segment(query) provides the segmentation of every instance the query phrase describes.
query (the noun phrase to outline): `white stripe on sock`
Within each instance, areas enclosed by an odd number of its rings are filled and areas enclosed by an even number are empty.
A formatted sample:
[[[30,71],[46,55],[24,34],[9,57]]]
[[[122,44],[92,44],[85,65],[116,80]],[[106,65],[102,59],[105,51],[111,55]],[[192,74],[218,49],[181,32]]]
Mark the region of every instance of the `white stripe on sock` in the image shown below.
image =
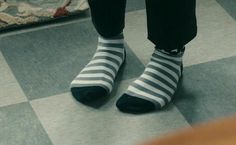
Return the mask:
[[[122,53],[123,55],[124,53],[124,49],[120,49],[115,47],[107,47],[101,46],[99,45],[97,49],[98,50],[108,50]]]
[[[178,61],[182,61],[182,57],[173,57],[163,53],[159,52],[156,50],[155,49],[154,53],[168,59],[170,59]]]
[[[174,71],[160,64],[156,63],[152,61],[148,63],[156,67],[161,68],[170,74],[178,81],[179,77]]]
[[[159,85],[167,90],[173,94],[174,94],[174,90],[167,85],[156,79],[151,76],[144,74],[142,74],[141,77],[150,81],[154,83]]]
[[[162,91],[144,82],[140,80],[135,80],[134,83],[135,83],[141,87],[145,88],[146,89],[154,92],[161,95],[165,96],[169,102],[171,99],[171,97],[169,95]]]
[[[101,36],[100,38],[99,36],[98,41],[104,43],[117,44],[123,44],[124,43],[124,39],[103,39]]]
[[[148,68],[148,66],[145,70],[145,71],[150,72],[160,77],[168,82],[175,87],[177,86],[176,83],[167,76],[164,74],[151,68]]]
[[[117,72],[119,68],[119,66],[118,65],[110,61],[103,59],[95,59],[91,61],[90,61],[88,65],[93,64],[100,63],[104,63],[109,64],[115,68]]]
[[[112,72],[114,71],[109,68],[105,66],[89,66],[87,67],[85,67],[81,72],[88,71],[92,70],[90,71],[94,70],[98,70],[103,71],[103,70],[108,72],[112,74],[113,77],[115,77],[115,72]]]
[[[170,61],[164,59],[160,59],[158,58],[152,57],[154,60],[159,61],[163,63],[167,64],[173,67],[179,71],[180,71],[180,66]]]
[[[98,52],[96,53],[95,53],[94,57],[99,56],[104,56],[112,58],[118,61],[120,65],[121,63],[122,65],[122,60],[119,56],[106,52]]]
[[[89,73],[91,74],[87,73],[89,74],[80,74],[76,77],[77,79],[82,78],[90,78],[103,77],[107,79],[108,79],[113,82],[113,78],[112,78],[109,76],[103,73],[99,73],[93,74]]]

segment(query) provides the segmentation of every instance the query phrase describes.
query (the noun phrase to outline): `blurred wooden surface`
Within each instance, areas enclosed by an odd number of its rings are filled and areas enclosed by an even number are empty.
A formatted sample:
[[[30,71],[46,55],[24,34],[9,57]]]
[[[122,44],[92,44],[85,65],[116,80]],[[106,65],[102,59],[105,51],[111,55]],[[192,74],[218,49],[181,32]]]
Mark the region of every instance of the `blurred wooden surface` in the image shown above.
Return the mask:
[[[145,143],[144,143],[140,145],[236,145],[236,116],[219,120],[212,122],[206,123],[199,125],[194,126],[193,129],[191,128],[181,130],[176,132],[172,134],[169,134],[160,138],[154,139]]]

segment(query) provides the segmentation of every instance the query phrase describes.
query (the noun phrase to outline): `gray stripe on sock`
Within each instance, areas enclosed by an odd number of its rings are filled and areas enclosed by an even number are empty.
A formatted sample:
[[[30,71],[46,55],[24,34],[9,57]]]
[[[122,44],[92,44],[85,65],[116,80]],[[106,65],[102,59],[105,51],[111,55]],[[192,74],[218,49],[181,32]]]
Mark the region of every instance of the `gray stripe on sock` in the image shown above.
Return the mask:
[[[99,50],[96,51],[99,52],[105,52],[110,53],[119,57],[123,59],[124,54],[119,52],[117,52],[110,50],[99,49]]]
[[[174,95],[169,91],[158,84],[155,83],[148,80],[144,78],[140,77],[139,80],[148,84],[151,86],[154,86],[152,87],[156,88],[161,91],[165,93],[170,96]]]
[[[151,68],[164,74],[165,75],[177,84],[178,81],[174,78],[176,77],[174,77],[166,71],[160,68],[149,64],[147,67]],[[156,77],[155,76],[155,78],[156,78]]]
[[[86,70],[79,73],[82,74],[92,74],[103,73],[109,76],[114,79],[115,79],[111,73],[105,70]]]
[[[136,83],[133,83],[130,85],[138,89],[139,90],[140,90],[144,92],[152,95],[160,98],[164,100],[166,104],[167,102],[168,104],[168,99],[164,96],[155,92],[145,88]],[[146,98],[148,98],[147,96]]]
[[[109,61],[110,61],[118,65],[119,67],[120,65],[119,61],[113,58],[106,56],[97,56],[92,59],[94,60],[99,59],[103,59]],[[121,59],[122,59],[122,58],[121,57]]]
[[[157,54],[155,54],[154,52],[152,56],[159,59],[163,59],[171,62],[175,64],[180,66],[182,63],[181,61],[172,60],[161,56]]]
[[[165,84],[169,87],[174,90],[177,88],[175,87],[170,83],[166,80],[155,74],[151,72],[145,71],[144,74],[148,75],[158,80],[164,84]]]
[[[177,74],[177,76],[180,76],[180,74],[179,70],[178,70],[172,66],[168,64],[161,62],[157,60],[154,60],[152,57],[151,60],[152,61],[166,67],[167,68]]]
[[[100,62],[101,63],[96,63],[87,65],[88,67],[93,66],[104,66],[111,69],[114,73],[115,71],[115,75],[117,72],[115,68],[115,67],[109,64]]]

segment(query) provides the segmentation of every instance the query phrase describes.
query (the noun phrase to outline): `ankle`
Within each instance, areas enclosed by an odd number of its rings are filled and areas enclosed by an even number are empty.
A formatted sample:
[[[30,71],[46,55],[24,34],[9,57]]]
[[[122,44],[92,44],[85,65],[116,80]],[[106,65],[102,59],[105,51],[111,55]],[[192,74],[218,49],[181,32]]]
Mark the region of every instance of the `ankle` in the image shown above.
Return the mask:
[[[124,36],[122,31],[121,33],[110,37],[104,37],[100,35],[99,34],[99,38],[107,40],[111,40],[124,39]]]
[[[174,49],[167,49],[161,48],[156,46],[155,49],[155,51],[157,51],[161,53],[163,53],[167,55],[175,57],[175,56],[178,57],[183,56],[183,55],[185,51],[185,46],[178,47]]]

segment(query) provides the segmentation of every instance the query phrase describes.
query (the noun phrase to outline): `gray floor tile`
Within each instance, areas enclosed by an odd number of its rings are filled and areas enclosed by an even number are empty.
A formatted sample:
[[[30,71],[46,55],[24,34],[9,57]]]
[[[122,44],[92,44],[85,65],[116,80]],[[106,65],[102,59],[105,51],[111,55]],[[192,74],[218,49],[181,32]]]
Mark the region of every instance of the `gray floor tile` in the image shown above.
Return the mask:
[[[124,31],[125,37],[126,40],[131,49],[133,50],[136,55],[141,61],[144,65],[145,64],[149,61],[150,57],[154,50],[154,45],[148,40],[147,39],[146,17],[146,10],[141,10],[139,11],[131,12],[126,15],[126,26]]]
[[[230,115],[236,114],[236,89],[235,91],[236,85],[236,57],[230,57],[232,58],[227,58],[220,60],[215,61],[196,65],[185,68],[184,72],[184,76],[182,82],[182,84],[176,94],[175,101],[174,101],[177,107],[182,113],[188,121],[188,122],[192,124],[213,119]]]
[[[8,107],[1,107],[0,110],[0,144],[3,145],[52,145],[52,144],[47,135],[33,111],[29,103],[19,103],[21,104],[6,106]]]
[[[69,85],[72,80],[91,58],[96,48],[97,35],[90,21],[84,21],[82,22],[69,24],[53,28],[40,30],[21,34],[4,37],[0,40],[0,47],[6,60],[29,100],[49,96],[66,92],[69,90]],[[144,67],[138,59],[127,46],[127,57],[128,55],[126,70],[121,78],[123,80],[129,79],[137,76]],[[134,69],[131,67],[133,66],[137,67]]]
[[[126,9],[127,12],[138,10],[145,9],[145,0],[127,0]]]
[[[235,42],[236,34],[236,21],[214,0],[197,0],[197,8],[198,30],[198,36],[192,41],[188,44],[184,58],[184,65],[187,66],[219,59],[228,57],[236,55],[236,40]],[[131,12],[127,14],[126,21],[125,36],[128,43],[130,47],[141,61],[146,64],[149,60],[154,48],[154,46],[151,42],[147,40],[146,15],[145,9],[139,11]]]
[[[0,107],[2,106],[11,105],[9,104],[14,104],[27,101],[27,99],[24,94],[18,83],[15,78],[10,69],[5,61],[4,56],[3,58],[1,51],[0,53]]]
[[[14,75],[12,73],[5,60],[5,59],[2,54],[0,50],[0,77],[1,75],[0,83],[1,85],[6,83],[10,83],[15,81]]]
[[[122,93],[133,80],[124,81],[114,90],[109,99],[104,105],[97,108],[87,106],[76,102],[69,93],[54,96],[30,101],[33,108],[49,135],[52,141],[56,145],[76,145],[80,144],[85,145],[126,145],[137,144],[149,138],[162,135],[166,133],[182,127],[189,127],[182,115],[172,104],[167,108],[160,112],[143,115],[130,115],[119,112],[115,106],[115,102]]]
[[[228,1],[222,0],[215,0],[231,15],[236,21],[236,1],[234,0],[226,0]]]
[[[8,105],[15,104],[23,102],[26,102],[27,100],[27,98],[25,96],[18,83],[14,82],[16,83],[12,83],[2,84],[0,88],[0,107],[6,106]]]
[[[236,55],[236,40],[235,42],[236,34],[236,21],[214,0],[197,0],[197,7],[198,29],[198,35],[192,42],[187,45],[187,50],[185,54],[184,61],[184,65],[187,66],[196,64],[206,62],[223,58],[231,57]]]

